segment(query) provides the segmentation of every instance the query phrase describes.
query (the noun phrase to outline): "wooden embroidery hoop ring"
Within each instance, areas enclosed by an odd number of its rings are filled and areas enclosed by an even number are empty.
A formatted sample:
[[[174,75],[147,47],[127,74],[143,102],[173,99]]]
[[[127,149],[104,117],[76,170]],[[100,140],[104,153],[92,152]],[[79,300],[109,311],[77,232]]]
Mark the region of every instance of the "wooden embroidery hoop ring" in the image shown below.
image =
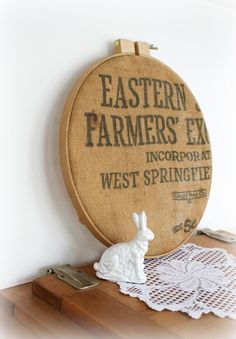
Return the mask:
[[[169,67],[163,64],[156,59],[150,56],[149,49],[149,44],[141,42],[132,43],[132,42],[125,40],[120,40],[115,43],[115,50],[117,53],[107,58],[101,60],[95,64],[90,68],[76,81],[66,102],[61,122],[60,139],[60,147],[61,165],[63,174],[67,189],[81,222],[86,225],[91,232],[103,243],[108,246],[120,241],[119,236],[117,241],[111,241],[102,230],[97,227],[81,200],[80,195],[76,187],[71,168],[69,153],[69,144],[68,139],[71,117],[76,98],[82,86],[86,81],[89,75],[93,73],[98,67],[110,60],[121,57],[133,55],[137,55],[152,60],[161,64],[175,74]],[[194,229],[187,234],[183,234],[181,241],[178,241],[174,246],[170,245],[168,249],[163,251],[148,253],[147,257],[154,257],[168,253],[172,251],[188,240],[194,230]],[[199,216],[198,220],[198,224],[206,205],[208,197],[207,195],[203,210]],[[210,181],[208,184],[208,195],[210,189]],[[129,219],[131,220],[131,215],[128,215]],[[121,218],[120,223],[122,224],[123,220]],[[170,239],[166,239],[167,243]],[[130,220],[129,224],[132,224]]]

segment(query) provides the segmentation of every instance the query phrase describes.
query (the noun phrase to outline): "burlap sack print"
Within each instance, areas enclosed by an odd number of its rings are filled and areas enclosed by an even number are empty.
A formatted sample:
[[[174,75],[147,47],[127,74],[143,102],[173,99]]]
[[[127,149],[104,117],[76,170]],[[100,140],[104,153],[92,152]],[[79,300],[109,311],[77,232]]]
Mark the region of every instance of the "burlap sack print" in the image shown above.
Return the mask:
[[[148,218],[148,224],[155,234],[155,239],[150,243],[148,256],[157,256],[173,250],[186,240],[200,221],[207,203],[211,180],[211,154],[209,138],[203,116],[195,98],[181,78],[168,67],[152,57],[120,54],[104,60],[89,70],[75,85],[67,101],[62,119],[60,140],[62,165],[63,172],[67,187],[80,219],[91,230],[94,235],[107,245],[131,239],[135,233],[135,228],[131,221],[132,212],[146,211]]]

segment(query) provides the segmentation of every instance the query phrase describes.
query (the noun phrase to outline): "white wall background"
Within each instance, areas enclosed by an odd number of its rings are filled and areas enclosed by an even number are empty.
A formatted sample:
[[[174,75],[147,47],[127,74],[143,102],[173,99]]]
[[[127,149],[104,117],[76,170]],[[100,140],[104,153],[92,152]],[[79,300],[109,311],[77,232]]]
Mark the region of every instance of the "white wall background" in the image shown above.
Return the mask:
[[[25,0],[17,1],[8,0],[1,1],[0,34],[1,61],[0,78],[1,113],[0,130],[0,197],[1,215],[0,256],[0,289],[30,280],[34,277],[43,274],[46,266],[57,263],[85,263],[90,262],[100,255],[104,247],[79,223],[66,191],[60,170],[58,151],[58,133],[60,117],[65,99],[74,81],[84,70],[98,59],[112,53],[112,42],[118,38],[127,38],[131,40],[141,40],[157,44],[160,49],[152,54],[174,69],[187,83],[199,101],[207,123],[211,139],[214,161],[214,173],[210,201],[200,225],[216,228],[232,229],[236,226],[235,195],[236,154],[235,150],[236,126],[235,110],[236,88],[236,9],[234,1],[175,0],[115,1],[109,0],[89,1],[69,0],[39,1]]]

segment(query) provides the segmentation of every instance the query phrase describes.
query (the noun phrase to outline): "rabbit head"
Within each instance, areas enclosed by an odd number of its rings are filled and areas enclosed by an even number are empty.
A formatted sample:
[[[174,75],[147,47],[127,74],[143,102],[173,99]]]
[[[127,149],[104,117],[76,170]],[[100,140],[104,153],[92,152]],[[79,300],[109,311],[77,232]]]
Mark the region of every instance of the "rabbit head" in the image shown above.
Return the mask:
[[[133,221],[138,230],[138,231],[137,235],[139,239],[148,240],[153,240],[154,238],[154,234],[147,226],[147,219],[146,214],[143,210],[140,214],[136,213],[133,213],[132,216]]]

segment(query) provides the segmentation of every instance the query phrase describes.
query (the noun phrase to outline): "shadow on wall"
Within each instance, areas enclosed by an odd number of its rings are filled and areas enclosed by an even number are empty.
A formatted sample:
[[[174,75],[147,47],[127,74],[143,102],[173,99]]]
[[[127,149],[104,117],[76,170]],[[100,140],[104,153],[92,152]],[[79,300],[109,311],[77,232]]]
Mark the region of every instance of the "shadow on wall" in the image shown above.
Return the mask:
[[[66,99],[74,83],[89,65],[83,67],[82,71],[75,75],[68,81],[57,95],[57,98],[49,111],[48,118],[44,140],[45,162],[45,172],[47,180],[48,191],[55,206],[55,213],[57,213],[59,219],[58,226],[65,228],[63,231],[67,235],[71,242],[71,247],[68,253],[64,253],[64,256],[72,262],[69,263],[76,263],[80,265],[86,264],[96,259],[104,251],[105,247],[90,233],[86,227],[79,222],[77,215],[66,189],[61,171],[59,151],[59,133],[61,116]]]

